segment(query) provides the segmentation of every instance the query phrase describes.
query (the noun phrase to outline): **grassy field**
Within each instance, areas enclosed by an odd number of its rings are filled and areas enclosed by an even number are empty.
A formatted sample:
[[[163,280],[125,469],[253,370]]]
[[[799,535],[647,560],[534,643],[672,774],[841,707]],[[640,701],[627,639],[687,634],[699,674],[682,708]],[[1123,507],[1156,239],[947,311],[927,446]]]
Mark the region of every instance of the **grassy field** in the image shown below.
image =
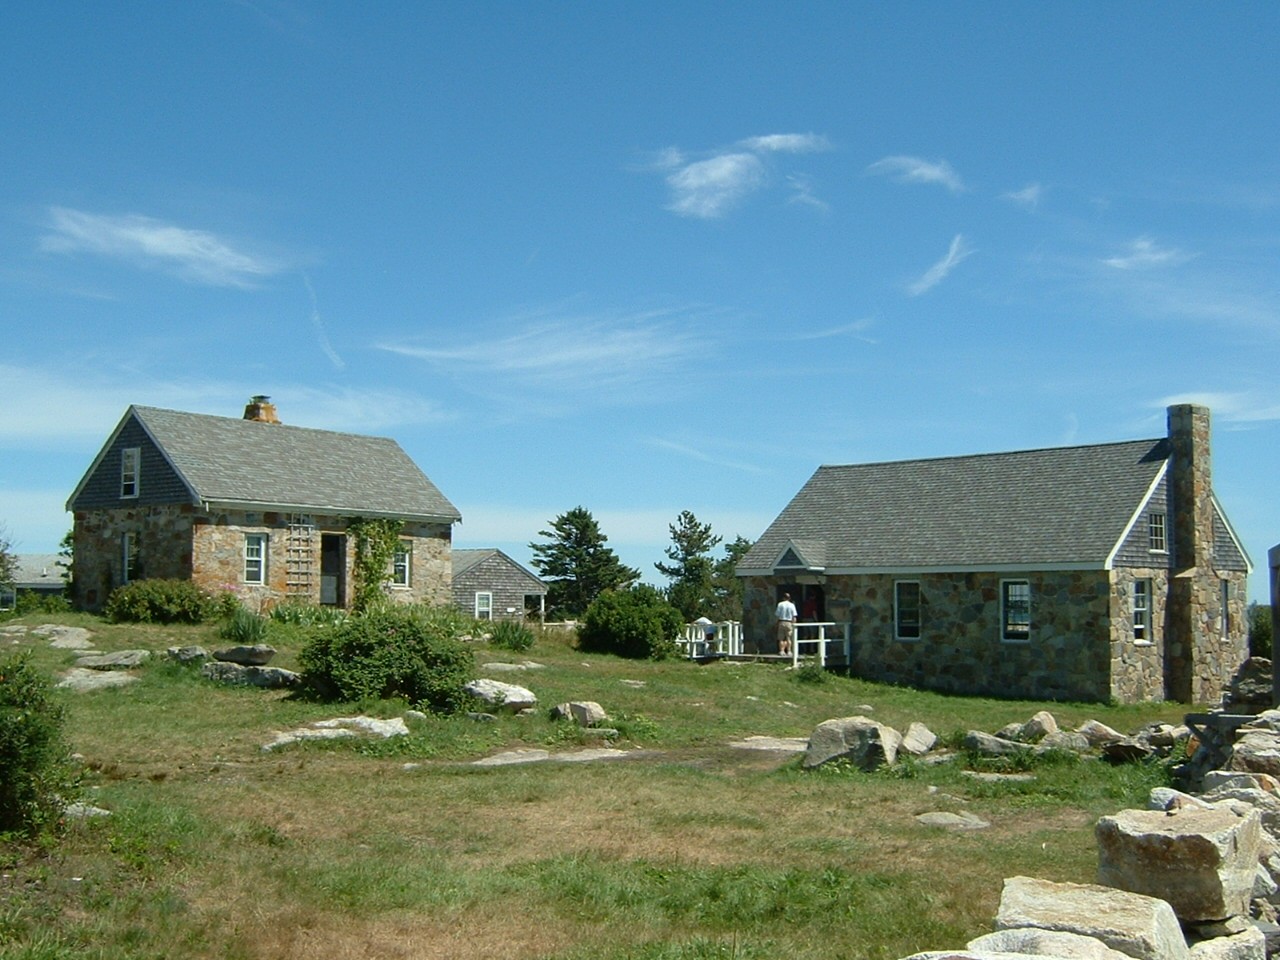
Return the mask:
[[[533,660],[546,669],[491,676],[532,688],[545,708],[569,699],[596,700],[608,711],[631,758],[475,768],[468,762],[506,749],[537,747],[558,752],[605,744],[598,738],[538,714],[483,723],[459,717],[415,721],[407,738],[260,749],[279,731],[354,712],[399,716],[403,704],[320,705],[278,693],[211,685],[194,670],[156,659],[126,688],[66,696],[69,740],[85,766],[86,799],[113,815],[74,822],[61,842],[46,850],[0,846],[0,958],[476,958],[585,960],[731,958],[892,958],[955,946],[991,928],[1003,878],[1017,874],[1091,883],[1097,866],[1092,827],[1098,816],[1143,803],[1150,786],[1164,780],[1161,767],[1111,767],[1096,761],[1041,763],[1030,783],[985,783],[961,775],[963,763],[906,765],[874,775],[843,769],[802,772],[798,757],[738,749],[729,744],[752,735],[804,737],[821,721],[862,712],[900,729],[917,719],[945,737],[972,727],[992,731],[1048,706],[1064,728],[1094,717],[1127,733],[1152,720],[1181,720],[1180,705],[1117,707],[950,697],[833,677],[815,684],[778,665],[631,661],[582,653],[549,635],[523,655],[476,646],[476,663]],[[111,625],[80,614],[26,619],[86,626],[100,651],[219,643],[212,628]],[[955,832],[921,826],[914,817],[929,810],[966,810],[992,823],[988,830]],[[21,642],[50,673],[70,667],[75,656],[33,637]],[[273,665],[296,666],[297,637],[281,629],[270,640],[281,651]]]

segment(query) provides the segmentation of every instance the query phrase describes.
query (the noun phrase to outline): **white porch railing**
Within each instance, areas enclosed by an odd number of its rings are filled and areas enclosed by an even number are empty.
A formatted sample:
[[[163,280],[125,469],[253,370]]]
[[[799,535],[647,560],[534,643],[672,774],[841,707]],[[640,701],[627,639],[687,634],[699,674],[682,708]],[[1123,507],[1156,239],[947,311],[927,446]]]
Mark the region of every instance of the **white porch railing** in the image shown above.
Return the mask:
[[[716,623],[686,623],[684,633],[677,641],[689,658],[695,658],[716,655],[736,656],[742,654],[742,624],[737,621],[724,621]]]
[[[815,647],[819,665],[825,667],[829,643],[837,643],[842,645],[845,663],[851,662],[851,623],[819,622],[796,622],[794,628],[791,656],[793,668],[798,666],[802,646]]]

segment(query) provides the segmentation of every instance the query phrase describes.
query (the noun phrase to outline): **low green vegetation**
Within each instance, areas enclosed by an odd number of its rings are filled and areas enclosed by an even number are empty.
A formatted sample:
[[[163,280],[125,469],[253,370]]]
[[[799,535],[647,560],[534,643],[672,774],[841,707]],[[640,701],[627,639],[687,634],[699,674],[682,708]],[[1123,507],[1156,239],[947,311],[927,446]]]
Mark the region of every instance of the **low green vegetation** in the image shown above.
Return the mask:
[[[642,584],[633,587],[602,592],[588,607],[578,635],[582,649],[593,652],[614,654],[623,658],[660,660],[676,654],[676,641],[685,625],[684,617],[652,586]]]
[[[88,627],[99,651],[145,648],[156,654],[131,686],[76,695],[46,685],[76,657],[29,633],[19,644],[27,669],[44,678],[47,700],[62,710],[64,744],[80,756],[81,796],[112,815],[69,821],[58,843],[0,840],[0,956],[66,960],[400,956],[565,960],[766,958],[890,960],[926,949],[954,948],[990,928],[1004,877],[1019,874],[1090,883],[1097,872],[1093,826],[1099,816],[1144,803],[1149,787],[1166,781],[1162,764],[1121,766],[1057,755],[1019,763],[1034,780],[985,782],[965,775],[966,757],[939,764],[909,761],[872,775],[838,763],[805,773],[797,756],[735,747],[752,736],[805,737],[823,720],[862,712],[899,729],[920,720],[955,746],[968,728],[993,731],[1047,707],[1065,728],[1095,718],[1128,733],[1154,720],[1180,721],[1187,708],[1176,704],[1118,706],[945,696],[773,664],[627,658],[581,649],[570,632],[534,627],[532,647],[518,652],[482,639],[481,626],[450,612],[401,611],[405,619],[326,618],[301,609],[267,620],[277,666],[338,672],[349,656],[403,641],[401,653],[374,662],[335,703],[287,692],[217,685],[163,655],[168,646],[217,645],[221,624],[113,623],[78,613],[18,619]],[[437,650],[440,637],[462,648],[469,666],[451,660],[451,676],[488,676],[525,685],[538,694],[539,710],[482,721],[448,710],[409,718],[407,737],[306,743],[264,752],[274,734],[340,715],[404,716],[415,695],[386,683],[417,649]],[[511,750],[566,752],[608,744],[629,754],[623,760],[472,766],[472,761]],[[609,735],[553,719],[549,707],[569,700],[594,700],[609,713]],[[966,810],[992,823],[988,830],[952,832],[920,825],[918,813]],[[485,669],[492,662],[527,668],[515,673]]]
[[[112,591],[104,606],[104,617],[115,623],[197,624],[216,618],[220,612],[217,600],[188,580],[144,579],[131,582]]]
[[[66,803],[74,798],[74,774],[69,762],[69,750],[63,734],[64,704],[54,696],[50,678],[35,667],[29,654],[17,654],[0,659],[0,835],[11,833],[34,837],[54,831],[60,824]]]

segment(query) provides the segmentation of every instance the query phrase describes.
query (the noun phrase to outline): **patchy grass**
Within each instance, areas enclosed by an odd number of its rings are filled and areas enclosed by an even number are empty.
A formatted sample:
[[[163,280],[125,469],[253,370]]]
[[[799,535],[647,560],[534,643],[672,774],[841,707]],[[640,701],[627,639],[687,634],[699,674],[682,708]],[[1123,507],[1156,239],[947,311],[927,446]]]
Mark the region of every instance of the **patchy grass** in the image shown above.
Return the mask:
[[[974,728],[991,731],[1047,706],[1065,727],[1093,717],[1128,732],[1151,720],[1181,720],[1184,706],[1051,704],[944,696],[829,676],[819,684],[776,665],[631,661],[579,652],[560,638],[544,635],[521,653],[476,644],[477,663],[537,661],[544,669],[490,675],[531,688],[547,710],[488,723],[436,717],[410,723],[411,736],[394,741],[309,744],[263,753],[274,732],[344,713],[400,715],[403,703],[377,702],[332,707],[272,692],[214,686],[191,669],[155,659],[129,687],[66,697],[68,739],[84,759],[90,801],[114,814],[73,824],[52,850],[0,845],[0,956],[8,958],[433,958],[713,960],[720,958],[890,958],[958,945],[989,928],[1004,877],[1018,873],[1087,883],[1097,870],[1092,827],[1098,816],[1141,803],[1164,769],[1051,759],[1034,765],[1034,782],[984,782],[962,775],[961,764],[909,764],[875,776],[840,767],[804,773],[797,758],[731,748],[730,742],[756,734],[803,737],[823,720],[863,712],[900,729],[917,719],[943,735]],[[563,750],[603,743],[598,736],[549,719],[549,707],[569,699],[596,700],[615,718],[622,748],[644,748],[635,759],[478,768],[463,762],[521,746]],[[113,625],[76,614],[27,618],[87,626],[100,650],[220,644],[214,626]],[[992,822],[985,832],[952,832],[920,826],[915,815],[936,809],[965,810]],[[273,622],[268,636],[283,666],[296,665],[298,631]],[[27,640],[37,663],[52,673],[74,664],[75,654]]]

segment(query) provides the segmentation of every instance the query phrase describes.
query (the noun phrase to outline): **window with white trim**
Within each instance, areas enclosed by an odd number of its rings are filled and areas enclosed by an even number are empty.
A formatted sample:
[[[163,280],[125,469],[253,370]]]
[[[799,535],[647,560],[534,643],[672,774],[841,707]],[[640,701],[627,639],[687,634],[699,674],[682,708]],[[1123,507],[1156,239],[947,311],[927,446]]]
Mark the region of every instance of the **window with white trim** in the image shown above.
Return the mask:
[[[1140,578],[1133,581],[1132,590],[1133,638],[1136,643],[1152,643],[1151,624],[1151,613],[1152,583],[1150,579]]]
[[[402,540],[398,542],[392,560],[392,570],[391,583],[393,587],[406,588],[411,587],[412,541]]]
[[[921,596],[919,581],[895,581],[895,634],[898,640],[917,640],[921,634]]]
[[[136,532],[129,531],[122,534],[121,539],[121,584],[128,584],[137,578],[138,568],[138,536]]]
[[[120,498],[136,498],[139,494],[140,448],[133,447],[121,449],[121,465]]]
[[[267,553],[267,536],[263,534],[245,534],[244,549],[243,581],[248,584],[265,584],[265,572]]]
[[[1153,512],[1148,514],[1148,531],[1149,551],[1154,552],[1167,552],[1166,515],[1162,512]]]
[[[474,615],[477,620],[491,620],[493,608],[493,596],[492,592],[484,591],[475,593],[474,610]]]
[[[1024,641],[1029,639],[1031,622],[1031,588],[1028,580],[1006,580],[1001,582],[1001,623],[1002,639],[1009,641]]]

